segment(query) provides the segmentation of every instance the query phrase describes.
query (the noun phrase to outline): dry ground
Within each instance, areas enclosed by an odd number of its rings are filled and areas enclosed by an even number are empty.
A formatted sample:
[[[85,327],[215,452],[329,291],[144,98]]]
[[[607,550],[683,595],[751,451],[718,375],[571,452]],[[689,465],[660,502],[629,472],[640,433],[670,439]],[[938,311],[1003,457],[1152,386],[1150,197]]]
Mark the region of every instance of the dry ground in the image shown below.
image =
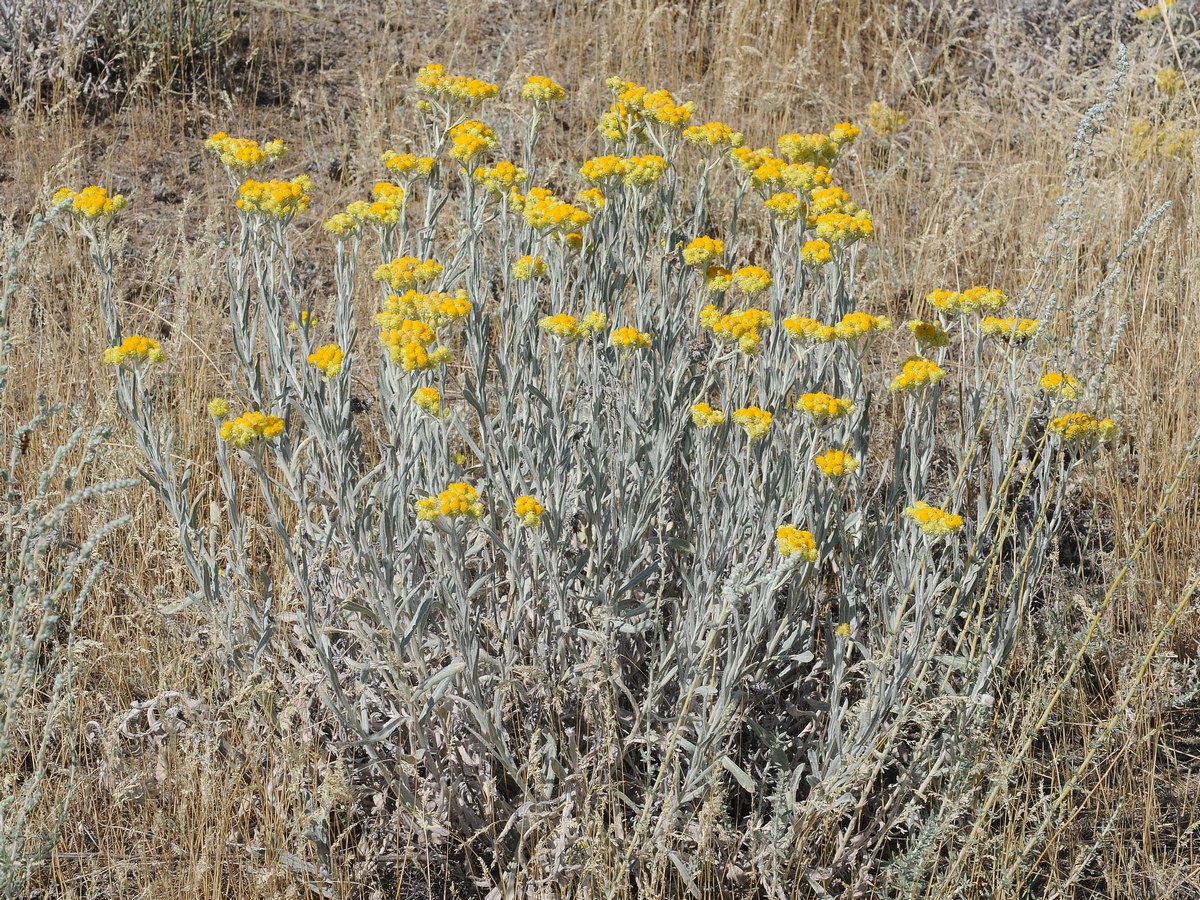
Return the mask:
[[[1096,341],[1114,343],[1111,395],[1130,464],[1102,467],[1101,520],[1083,523],[1074,555],[1090,559],[1094,581],[1069,584],[1071,616],[1019,650],[998,714],[999,755],[1019,744],[1019,711],[1052,691],[1056,672],[1034,671],[1034,642],[1061,642],[1060,667],[1079,649],[1079,626],[1142,538],[1200,420],[1196,326],[1200,313],[1200,212],[1190,159],[1131,158],[1126,135],[1132,118],[1200,123],[1191,89],[1168,101],[1152,85],[1158,67],[1191,62],[1186,28],[1136,24],[1130,3],[1074,2],[887,3],[595,0],[436,3],[313,1],[245,4],[224,75],[207,84],[169,92],[141,90],[120,105],[84,112],[70,96],[0,118],[0,212],[16,226],[60,184],[101,183],[128,194],[117,284],[126,317],[167,341],[178,363],[168,377],[183,453],[207,459],[211,431],[200,409],[225,378],[221,237],[232,221],[227,183],[202,154],[201,141],[214,130],[285,139],[293,149],[289,168],[313,174],[317,207],[296,232],[317,280],[328,271],[319,221],[381,174],[375,161],[383,148],[404,146],[413,73],[429,60],[498,80],[509,98],[527,73],[546,73],[568,86],[575,98],[543,141],[559,160],[580,161],[595,152],[591,123],[605,101],[604,77],[621,74],[695,100],[703,117],[728,121],[761,146],[785,130],[819,130],[845,118],[863,122],[868,103],[881,97],[908,114],[908,126],[892,141],[865,132],[845,186],[874,213],[879,238],[866,255],[866,295],[896,319],[919,311],[920,298],[934,287],[992,283],[1011,294],[1055,292],[1081,316],[1096,316]],[[134,512],[135,524],[107,547],[112,562],[86,612],[75,751],[84,770],[58,848],[36,879],[36,896],[125,898],[304,897],[297,875],[311,862],[312,799],[337,788],[299,711],[273,729],[241,686],[213,665],[201,621],[162,612],[190,590],[170,526],[148,489],[139,489],[92,513]],[[1023,828],[1071,777],[1085,747],[1116,716],[1115,730],[1081,774],[1066,817],[1029,864],[1038,896],[1200,898],[1200,695],[1195,671],[1200,622],[1194,605],[1178,620],[1127,708],[1118,705],[1155,635],[1196,570],[1200,512],[1190,472],[1125,577],[1058,711],[981,842],[975,897],[990,897],[991,866],[1011,863]],[[53,233],[28,254],[15,316],[12,384],[0,403],[5,429],[28,417],[39,394],[115,424],[102,473],[135,473],[138,462],[112,406],[94,315],[94,279],[77,238]],[[329,836],[347,896],[438,896],[470,887],[459,865],[434,859],[426,871],[398,864],[405,845],[366,809],[344,807]],[[1076,219],[1051,232],[1079,119],[1111,84],[1116,40],[1128,41],[1131,64],[1105,128],[1082,161],[1088,181]],[[1117,271],[1108,292],[1090,299],[1139,222],[1165,200],[1172,206]],[[148,734],[146,709],[172,706],[182,723],[176,737]],[[42,460],[72,423],[68,416],[33,440],[28,461]]]

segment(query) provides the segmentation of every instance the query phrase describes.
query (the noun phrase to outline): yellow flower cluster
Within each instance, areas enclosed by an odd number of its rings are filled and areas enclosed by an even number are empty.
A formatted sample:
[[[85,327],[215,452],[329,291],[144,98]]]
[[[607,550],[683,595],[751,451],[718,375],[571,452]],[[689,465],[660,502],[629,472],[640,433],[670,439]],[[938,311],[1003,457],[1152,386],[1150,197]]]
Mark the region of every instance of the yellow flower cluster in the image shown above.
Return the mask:
[[[834,328],[836,336],[840,339],[850,341],[865,337],[869,335],[887,330],[891,327],[891,321],[885,316],[874,316],[864,312],[857,311],[846,314]]]
[[[521,93],[522,99],[532,102],[536,105],[542,105],[563,100],[567,94],[564,88],[548,77],[535,75],[528,77],[526,83],[522,86]]]
[[[607,79],[606,84],[616,93],[616,102],[625,106],[627,110],[636,114],[647,120],[675,128],[686,126],[690,120],[695,108],[693,102],[678,103],[670,91],[664,89],[650,91],[644,86],[615,77]]]
[[[908,359],[904,364],[900,375],[893,379],[889,386],[890,390],[894,392],[909,392],[919,390],[927,386],[935,384],[945,376],[945,370],[926,358],[919,356],[915,356]]]
[[[853,473],[859,466],[859,461],[842,450],[831,449],[814,457],[814,461],[823,474],[832,479],[840,479]]]
[[[783,323],[784,327],[792,338],[799,341],[807,341],[817,343],[830,343],[838,337],[834,326],[826,325],[812,318],[800,316],[792,316],[784,319]]]
[[[406,181],[417,177],[429,175],[436,161],[433,157],[419,157],[409,152],[399,153],[389,150],[382,155],[381,160],[388,169],[404,177]]]
[[[744,142],[744,137],[742,133],[733,131],[729,126],[721,122],[711,122],[704,124],[685,128],[682,133],[682,137],[688,142],[706,149],[717,149],[721,151],[726,151],[741,147]]]
[[[310,200],[309,192],[313,187],[311,180],[307,176],[301,175],[289,181],[274,179],[267,181],[246,180],[238,188],[239,197],[236,203],[237,207],[246,213],[286,222],[308,207]]]
[[[429,345],[432,341],[424,342],[412,338],[422,332],[420,328],[424,323],[409,321],[402,324],[401,328],[381,332],[380,339],[388,353],[390,361],[401,366],[407,372],[428,370],[444,365],[449,361],[450,355],[448,348],[440,345],[431,349]]]
[[[440,329],[452,322],[466,317],[471,312],[472,304],[464,290],[460,289],[453,294],[437,291],[424,293],[409,289],[402,294],[389,294],[383,305],[383,310],[375,316],[376,323],[383,329],[399,328],[399,323],[408,319],[417,319],[434,329]]]
[[[746,175],[751,175],[761,167],[776,159],[770,148],[766,147],[755,149],[740,147],[730,151],[730,159],[734,166]]]
[[[584,227],[591,221],[591,213],[558,198],[547,188],[534,187],[523,197],[514,191],[509,194],[509,206],[520,211],[527,223],[533,228],[544,233],[552,233],[564,238]]]
[[[856,203],[852,202],[847,192],[839,186],[833,185],[816,189],[812,193],[809,215],[809,225],[815,225],[818,217],[830,213],[839,212],[853,215],[861,209]]]
[[[801,249],[800,256],[804,264],[815,266],[827,264],[832,261],[831,245],[827,241],[820,239],[815,239],[806,242]]]
[[[281,140],[271,140],[262,145],[251,139],[232,137],[223,132],[218,132],[205,141],[204,148],[218,155],[222,164],[232,172],[244,172],[260,167],[271,165],[286,153],[286,147]]]
[[[929,293],[926,299],[936,308],[946,313],[962,315],[984,310],[1000,310],[1007,302],[1008,298],[998,290],[976,286],[961,292],[945,290],[936,290]]]
[[[467,76],[455,75],[447,75],[443,66],[439,64],[430,64],[421,68],[416,77],[417,88],[424,93],[472,105],[476,105],[496,97],[499,92],[498,85]]]
[[[722,315],[714,305],[706,305],[701,311],[699,319],[702,329],[709,332],[719,342],[726,345],[736,345],[744,354],[753,355],[760,349],[761,333],[773,327],[773,320],[767,311],[755,308],[751,308]]]
[[[813,224],[818,237],[838,246],[848,246],[858,241],[870,239],[874,233],[872,216],[866,211],[861,209],[852,214],[841,212],[826,213],[815,217]]]
[[[808,531],[799,529],[790,525],[783,525],[778,528],[776,534],[777,550],[781,557],[786,558],[798,555],[800,559],[806,562],[816,562],[818,551],[813,535]]]
[[[318,369],[322,372],[325,379],[331,379],[337,376],[341,372],[345,355],[343,350],[336,344],[329,344],[320,347],[308,356],[307,360],[308,364]]]
[[[228,401],[223,398],[217,397],[211,399],[207,405],[207,410],[212,417],[218,419],[222,419],[228,414],[230,407]]]
[[[1098,443],[1110,440],[1116,434],[1116,427],[1111,419],[1098,420],[1092,415],[1081,412],[1073,412],[1052,419],[1049,424],[1049,430],[1068,442],[1087,442]]]
[[[444,267],[434,260],[422,260],[409,256],[393,259],[390,263],[378,266],[371,275],[375,281],[386,283],[393,291],[404,291],[426,287],[442,274]]]
[[[830,134],[787,134],[780,137],[777,143],[781,155],[790,163],[802,163],[829,168],[836,163],[843,149],[855,140],[859,133],[859,128],[849,123],[841,123],[831,130]]]
[[[523,495],[516,498],[514,502],[514,512],[516,516],[524,526],[532,528],[540,527],[545,510],[542,504],[532,495]]]
[[[476,168],[473,174],[473,180],[490,192],[498,196],[506,195],[514,188],[525,183],[529,179],[525,169],[507,161],[501,161],[492,167],[482,167]]]
[[[543,317],[539,322],[539,327],[549,334],[566,342],[574,342],[588,339],[601,332],[608,326],[607,316],[603,312],[594,311],[586,314],[581,321],[568,314],[559,314]]]
[[[493,130],[485,124],[476,120],[468,120],[457,124],[450,129],[449,134],[452,145],[449,155],[465,165],[480,154],[494,150],[498,145],[498,140]]]
[[[705,283],[707,288],[715,294],[723,294],[731,288],[733,283],[733,273],[728,269],[719,265],[709,265],[705,272]]]
[[[1168,9],[1174,5],[1177,0],[1156,0],[1158,1],[1138,9],[1135,13],[1136,18],[1140,21],[1145,22],[1156,20],[1164,14],[1164,10]]]
[[[158,341],[140,335],[132,335],[125,338],[119,346],[110,347],[104,351],[103,359],[106,364],[113,365],[130,365],[142,363],[155,364],[165,361],[165,355]]]
[[[751,406],[736,410],[732,416],[733,423],[743,428],[750,440],[755,441],[765,437],[769,432],[772,421],[772,414],[755,406]]]
[[[416,406],[429,415],[435,418],[442,418],[447,414],[442,406],[440,394],[436,388],[430,387],[419,387],[412,393],[412,401]]]
[[[1018,344],[1023,343],[1036,336],[1040,328],[1040,320],[1013,317],[1003,318],[989,316],[982,319],[980,329],[983,334],[991,337],[995,337],[1010,343]]]
[[[597,185],[610,184],[622,178],[625,173],[625,159],[612,154],[599,155],[584,162],[580,169],[581,176],[590,182]]]
[[[258,411],[249,411],[234,419],[224,422],[220,429],[220,439],[237,449],[245,449],[251,445],[272,440],[283,433],[284,425],[283,419],[274,415],[268,415]]]
[[[70,201],[69,211],[80,218],[91,220],[111,216],[127,205],[127,199],[121,194],[110,195],[105,188],[93,185],[76,192],[66,187],[61,188],[52,196],[52,203],[56,206]]]
[[[733,272],[732,277],[733,283],[748,296],[755,296],[769,288],[772,283],[772,278],[766,270],[757,266],[745,266]]]
[[[695,267],[707,266],[715,260],[720,258],[724,253],[724,241],[708,236],[701,236],[694,239],[684,248],[682,253],[684,261],[687,265]]]
[[[803,163],[788,164],[783,160],[770,156],[750,173],[750,184],[761,191],[765,196],[782,190],[799,191],[809,195],[831,183],[832,175],[826,167]]]
[[[932,348],[938,348],[948,346],[949,342],[949,335],[941,326],[935,323],[918,320],[910,320],[906,324],[913,335],[919,350],[923,351]]]
[[[323,223],[323,229],[338,238],[344,239],[360,233],[362,221],[348,212],[335,214]]]
[[[886,102],[877,100],[868,105],[868,123],[875,132],[883,136],[889,136],[894,134],[907,123],[906,114],[889,106]]]
[[[691,417],[694,424],[701,429],[717,427],[724,424],[726,417],[724,412],[719,409],[715,409],[706,402],[698,402],[691,407]]]
[[[1078,380],[1067,373],[1051,371],[1041,376],[1039,383],[1043,391],[1053,396],[1068,400],[1076,399],[1078,392]]]
[[[823,425],[835,420],[849,415],[855,411],[855,405],[851,400],[835,397],[825,392],[803,393],[795,407],[809,416],[816,424]]]
[[[1179,127],[1176,122],[1168,122],[1156,127],[1141,119],[1134,119],[1131,124],[1131,134],[1134,142],[1130,152],[1133,158],[1138,160],[1155,155],[1168,159],[1191,159],[1196,137],[1196,129]]]
[[[648,349],[651,344],[651,335],[631,327],[620,327],[613,330],[610,335],[610,344],[616,348],[627,351],[635,349]]]
[[[925,534],[934,537],[944,537],[962,528],[964,519],[960,516],[930,505],[923,501],[917,501],[913,506],[905,508],[905,515],[917,524]]]
[[[370,223],[386,229],[398,224],[403,213],[406,196],[404,188],[399,185],[380,181],[373,186],[373,194],[375,198],[372,202],[356,201],[349,204],[345,211],[334,215],[322,225],[324,229],[337,236],[343,238],[359,233],[364,223]]]
[[[429,521],[441,518],[453,518],[462,517],[479,518],[486,512],[476,489],[467,483],[456,482],[448,485],[446,489],[434,497],[422,498],[415,503],[415,510],[418,518],[424,521]]]
[[[576,195],[576,199],[589,212],[594,215],[605,207],[606,201],[603,192],[596,188],[590,188],[581,191]]]
[[[1172,67],[1159,68],[1156,74],[1155,83],[1157,89],[1171,98],[1185,86],[1185,80],[1180,71]]]
[[[775,219],[788,221],[798,220],[804,207],[803,202],[793,192],[779,192],[772,195],[764,201],[764,205]]]
[[[668,168],[668,162],[664,157],[657,155],[644,155],[627,158],[624,162],[624,170],[623,181],[628,186],[639,188],[651,186],[661,178]]]
[[[293,321],[288,324],[288,328],[289,332],[295,332],[302,327],[310,330],[316,328],[319,322],[319,316],[310,312],[310,310],[305,309],[300,312],[299,322]]]
[[[512,264],[512,276],[518,280],[529,280],[533,278],[545,276],[548,270],[545,260],[540,256],[525,255]]]

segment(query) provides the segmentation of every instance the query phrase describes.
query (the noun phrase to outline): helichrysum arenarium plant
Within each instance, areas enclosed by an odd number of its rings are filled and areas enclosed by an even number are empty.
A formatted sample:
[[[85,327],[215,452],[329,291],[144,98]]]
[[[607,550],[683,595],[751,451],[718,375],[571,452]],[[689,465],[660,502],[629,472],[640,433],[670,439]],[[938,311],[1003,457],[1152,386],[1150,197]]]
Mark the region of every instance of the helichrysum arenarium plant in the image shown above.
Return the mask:
[[[697,121],[695,106],[670,92],[614,77],[611,105],[598,116],[596,153],[549,186],[540,180],[539,128],[547,109],[569,95],[551,79],[532,75],[519,92],[520,118],[492,113],[499,86],[429,65],[418,73],[414,146],[383,152],[371,198],[322,214],[334,252],[334,301],[310,295],[296,274],[290,230],[320,202],[303,173],[258,180],[286,164],[285,145],[216,135],[206,145],[230,179],[238,228],[227,268],[236,396],[211,402],[225,522],[215,531],[198,524],[191,470],[179,471],[154,417],[156,373],[171,348],[120,331],[107,277],[102,300],[118,400],[147,459],[149,477],[175,519],[198,602],[220,628],[229,665],[260,677],[297,667],[310,671],[344,741],[397,800],[415,833],[491,834],[495,879],[520,892],[544,877],[579,886],[621,883],[634,865],[660,867],[689,886],[705,867],[710,839],[695,823],[717,807],[746,838],[737,863],[765,884],[791,884],[814,865],[844,864],[850,844],[862,861],[915,824],[941,787],[970,768],[995,681],[1053,561],[1070,481],[1088,470],[1117,431],[1072,344],[1057,344],[1054,322],[998,286],[934,286],[903,327],[859,302],[855,273],[877,223],[837,180],[860,131],[847,122],[820,133],[791,132],[756,150],[728,124]],[[114,212],[87,202],[78,220],[93,238],[96,263],[112,276],[105,236]],[[248,531],[261,523],[276,543],[276,567],[265,572],[248,559]],[[352,414],[351,383],[373,383],[380,403],[364,417]],[[579,833],[585,811],[615,825],[610,833]],[[799,836],[834,833],[841,835],[797,852]]]

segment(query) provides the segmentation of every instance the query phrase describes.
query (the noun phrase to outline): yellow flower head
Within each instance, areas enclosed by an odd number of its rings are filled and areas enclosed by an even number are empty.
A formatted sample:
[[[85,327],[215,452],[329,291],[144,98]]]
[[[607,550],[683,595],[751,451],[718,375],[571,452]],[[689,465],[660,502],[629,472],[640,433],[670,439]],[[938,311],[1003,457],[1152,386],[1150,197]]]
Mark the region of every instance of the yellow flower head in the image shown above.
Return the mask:
[[[871,103],[868,108],[868,123],[875,132],[883,136],[891,136],[906,124],[907,118],[904,112],[894,109],[885,102],[878,100]]]
[[[917,391],[927,386],[935,384],[945,376],[945,370],[926,358],[919,356],[909,358],[904,364],[900,375],[893,379],[889,386],[890,390],[897,393]]]
[[[309,310],[305,309],[300,311],[299,321],[293,321],[288,324],[288,331],[293,333],[303,328],[310,330],[315,329],[319,323],[319,316],[313,313]]]
[[[530,495],[522,495],[514,500],[514,513],[523,525],[530,528],[540,527],[545,510],[542,504],[534,497]]]
[[[418,519],[429,521],[441,518],[453,519],[460,517],[480,518],[486,511],[474,486],[459,482],[448,485],[446,489],[434,497],[427,497],[417,501],[415,506]]]
[[[744,137],[742,133],[733,131],[728,125],[720,122],[710,122],[702,125],[691,126],[683,130],[682,137],[687,141],[706,150],[717,150],[723,152],[741,147],[744,142]]]
[[[243,449],[272,440],[282,434],[284,426],[283,418],[273,415],[268,415],[258,411],[249,411],[234,419],[225,421],[220,428],[220,439],[237,449]]]
[[[1066,373],[1052,371],[1044,374],[1040,379],[1040,386],[1043,391],[1055,397],[1068,400],[1076,399],[1078,395],[1078,379]]]
[[[301,175],[289,181],[274,179],[267,181],[246,180],[238,188],[239,197],[236,203],[237,207],[249,215],[288,222],[297,214],[306,210],[310,202],[310,196],[308,192],[312,190],[312,182],[307,176]]]
[[[1157,89],[1171,98],[1185,86],[1185,81],[1179,70],[1171,67],[1159,68],[1156,74],[1155,83]]]
[[[472,305],[465,291],[460,289],[454,294],[437,291],[426,293],[410,290],[401,295],[389,294],[384,303],[384,309],[374,317],[376,322],[384,330],[402,328],[408,324],[408,320],[418,320],[421,324],[434,329],[440,329],[453,322],[465,318],[471,311]]]
[[[1111,419],[1098,420],[1092,415],[1081,412],[1073,412],[1053,418],[1049,424],[1049,430],[1053,433],[1059,435],[1064,442],[1074,442],[1094,444],[1109,441],[1116,434],[1116,427]]]
[[[323,229],[341,240],[355,236],[361,231],[362,219],[348,213],[337,213],[323,223]]]
[[[754,296],[766,290],[772,283],[772,278],[766,270],[757,266],[745,266],[735,271],[732,276],[734,284],[748,296]]]
[[[387,284],[393,291],[405,291],[419,289],[429,285],[443,273],[444,267],[434,260],[423,260],[406,256],[391,261],[376,268],[372,274],[373,280]]]
[[[498,197],[506,196],[516,186],[522,185],[529,179],[525,169],[507,161],[501,161],[490,167],[482,167],[476,168],[473,174],[473,180]]]
[[[804,562],[815,562],[818,556],[818,551],[813,535],[808,530],[802,530],[790,525],[782,525],[777,529],[776,536],[777,549],[781,557],[786,558],[797,556]]]
[[[207,405],[207,409],[210,415],[216,419],[223,419],[229,412],[230,406],[227,400],[218,397],[210,400]]]
[[[427,414],[435,418],[442,418],[447,414],[442,405],[440,395],[437,389],[432,387],[419,387],[412,393],[412,400],[415,405]]]
[[[854,403],[848,399],[838,398],[824,392],[802,394],[796,405],[797,409],[802,411],[818,425],[823,425],[853,413],[856,408]]]
[[[699,402],[691,406],[691,415],[693,423],[699,428],[703,429],[717,427],[724,424],[726,417],[724,412],[711,406],[706,402]]]
[[[627,351],[638,349],[648,349],[651,344],[651,335],[631,327],[620,327],[613,330],[610,335],[610,344],[616,348]]]
[[[802,246],[800,255],[802,263],[813,266],[825,265],[832,261],[831,245],[825,240],[818,239],[808,241]]]
[[[1040,320],[1011,317],[1003,318],[988,316],[983,319],[980,324],[980,330],[985,335],[997,338],[1013,344],[1021,344],[1036,336],[1040,328]]]
[[[913,506],[905,508],[905,516],[917,524],[925,534],[934,537],[944,537],[961,529],[963,525],[962,517],[939,508],[931,506],[924,501],[918,501]]]
[[[733,283],[733,273],[728,269],[719,265],[709,265],[705,271],[705,284],[710,291],[716,294],[723,294],[731,288]]]
[[[832,449],[814,457],[815,462],[824,475],[832,479],[838,479],[848,476],[858,468],[859,462],[853,457],[841,450]]]
[[[712,305],[707,305],[701,310],[700,319],[701,327],[712,334],[717,341],[726,345],[736,345],[743,352],[749,355],[755,354],[760,348],[761,333],[773,327],[773,321],[769,313],[764,310],[752,308],[723,315]]]
[[[419,70],[416,79],[418,90],[425,94],[461,103],[467,106],[476,106],[499,95],[498,85],[462,75],[447,75],[441,64],[429,64]]]
[[[825,166],[817,166],[807,163],[792,163],[783,167],[780,173],[780,180],[783,186],[793,191],[798,191],[808,196],[814,195],[832,182],[832,175]]]
[[[249,139],[231,137],[223,132],[218,132],[205,141],[204,148],[217,154],[222,164],[232,173],[243,173],[254,169],[271,165],[286,153],[287,148],[281,140],[269,141],[260,146],[258,142]]]
[[[830,168],[837,162],[842,147],[852,142],[858,133],[858,129],[847,122],[835,129],[842,140],[836,140],[833,134],[787,134],[780,137],[777,143],[781,155],[790,163],[803,163]]]
[[[761,167],[774,159],[774,155],[770,148],[763,147],[756,150],[744,147],[740,147],[731,151],[729,158],[735,167],[745,175],[751,175]]]
[[[891,327],[891,321],[885,316],[875,316],[862,312],[856,312],[847,313],[834,328],[837,337],[843,340],[852,341],[869,335],[887,330]]]
[[[405,342],[397,339],[397,331],[382,332],[380,337],[388,352],[390,361],[401,366],[406,372],[430,370],[446,364],[450,357],[449,349],[441,345],[429,350],[428,345],[416,340]]]
[[[872,218],[868,212],[860,209],[853,214],[842,212],[827,213],[817,216],[813,222],[817,236],[833,245],[846,246],[872,238],[874,234]]]
[[[109,348],[103,354],[104,363],[120,366],[134,366],[140,364],[157,364],[165,361],[165,355],[158,341],[143,336],[133,335],[125,338],[119,346]]]
[[[588,339],[604,330],[608,323],[605,313],[593,311],[585,315],[581,322],[569,314],[560,314],[544,317],[539,322],[539,327],[551,335],[565,342],[574,342]]]
[[[1007,297],[998,290],[975,286],[960,293],[947,290],[936,290],[929,293],[926,298],[934,307],[946,313],[962,315],[984,310],[993,311],[1001,309],[1007,302]]]
[[[819,216],[831,213],[839,212],[851,215],[859,211],[860,207],[851,201],[848,193],[839,186],[829,186],[813,190],[809,215],[809,224],[814,226]]]
[[[649,187],[658,181],[667,170],[668,164],[664,157],[656,155],[631,156],[624,161],[624,169],[623,180],[626,185],[637,188]]]
[[[798,341],[817,343],[830,343],[838,337],[835,327],[826,325],[814,319],[801,316],[792,316],[784,319],[783,324],[790,337]]]
[[[917,320],[911,320],[906,323],[914,337],[919,351],[924,351],[931,348],[938,348],[948,346],[949,342],[949,334],[936,323]]]
[[[763,202],[765,206],[775,219],[785,221],[796,221],[799,217],[805,206],[795,193],[788,192],[779,192],[772,195]]]
[[[76,192],[66,187],[61,188],[52,196],[52,203],[56,206],[69,202],[68,211],[78,218],[89,220],[110,217],[127,205],[127,199],[121,194],[110,195],[105,188],[93,185]]]
[[[498,145],[498,140],[493,130],[483,123],[475,120],[469,120],[457,124],[450,129],[449,134],[452,146],[450,152],[451,156],[465,165],[479,155],[495,149]]]
[[[1156,0],[1158,1],[1139,9],[1135,13],[1136,18],[1140,21],[1144,22],[1153,21],[1164,15],[1164,11],[1174,5],[1177,0]]]
[[[308,364],[318,369],[322,372],[325,379],[331,379],[340,374],[345,356],[344,351],[336,344],[329,344],[320,347],[308,356],[307,360]]]
[[[750,440],[754,441],[764,438],[769,432],[772,421],[772,413],[754,406],[737,409],[732,416],[733,423],[743,428]]]
[[[521,98],[531,102],[538,106],[544,105],[554,102],[563,100],[566,95],[565,89],[548,77],[535,75],[528,77],[521,90]]]
[[[528,280],[546,275],[548,270],[545,260],[540,256],[535,257],[527,254],[514,262],[511,270],[514,278],[518,280]]]
[[[402,177],[406,182],[418,177],[429,175],[436,161],[433,157],[419,157],[409,152],[399,153],[389,150],[382,155],[381,160],[388,169]]]
[[[520,211],[525,220],[532,228],[543,233],[564,237],[585,227],[592,219],[591,214],[585,210],[556,197],[548,189],[535,187],[521,201]],[[514,201],[510,193],[510,205]]]
[[[707,236],[701,236],[692,240],[683,250],[683,259],[687,265],[695,267],[706,267],[715,260],[719,259],[724,253],[724,244],[722,240]]]
[[[590,188],[579,192],[576,196],[576,200],[593,216],[604,208],[606,204],[606,200],[602,191],[597,188]]]

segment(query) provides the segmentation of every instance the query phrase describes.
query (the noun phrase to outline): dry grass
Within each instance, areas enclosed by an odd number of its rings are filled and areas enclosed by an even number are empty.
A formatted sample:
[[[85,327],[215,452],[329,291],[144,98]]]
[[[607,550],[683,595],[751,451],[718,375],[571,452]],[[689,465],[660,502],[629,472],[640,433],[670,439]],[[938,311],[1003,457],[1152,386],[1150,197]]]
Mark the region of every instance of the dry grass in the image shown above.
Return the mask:
[[[1188,471],[1153,533],[1144,537],[1200,419],[1194,329],[1200,310],[1200,209],[1190,160],[1130,159],[1121,139],[1133,117],[1197,120],[1195,94],[1168,101],[1153,93],[1153,72],[1177,57],[1161,27],[1134,27],[1129,5],[1098,2],[940,4],[791,2],[659,3],[642,0],[374,4],[373,10],[314,0],[301,8],[256,4],[242,24],[228,84],[179,95],[134,96],[102,121],[86,120],[71,107],[7,117],[0,140],[0,205],[14,226],[60,182],[106,184],[131,196],[117,278],[124,316],[145,334],[166,336],[176,363],[167,382],[184,453],[211,460],[210,429],[198,412],[224,379],[223,272],[214,245],[232,222],[225,180],[201,160],[200,141],[213,130],[286,138],[296,166],[314,175],[320,209],[333,211],[373,179],[379,151],[403,146],[412,73],[429,60],[512,84],[532,71],[552,75],[580,97],[544,137],[567,160],[590,156],[590,118],[603,105],[603,77],[616,72],[696,100],[703,116],[731,122],[757,147],[784,130],[816,130],[846,118],[863,120],[868,102],[881,97],[909,113],[909,124],[893,142],[865,135],[846,187],[874,213],[880,237],[867,255],[864,295],[897,319],[913,313],[930,288],[993,283],[1009,293],[1055,294],[1080,316],[1123,243],[1161,201],[1173,205],[1097,300],[1097,340],[1104,343],[1127,316],[1111,371],[1127,466],[1101,466],[1095,517],[1081,523],[1078,547],[1063,549],[1068,572],[1013,655],[979,774],[1012,764],[964,857],[945,860],[964,898],[1001,896],[1002,873],[1017,868],[1028,896],[1200,898],[1200,687],[1196,666],[1200,621],[1191,603],[1139,675],[1152,641],[1196,575],[1200,528],[1195,477]],[[84,615],[77,720],[64,725],[60,765],[79,764],[83,780],[70,798],[53,782],[43,806],[67,803],[66,830],[36,880],[37,896],[116,898],[304,897],[305,872],[318,862],[313,836],[327,841],[340,897],[470,896],[486,862],[436,839],[420,851],[368,797],[351,803],[346,774],[321,747],[303,682],[291,696],[264,696],[217,666],[200,619],[162,611],[190,591],[172,529],[148,488],[87,511],[88,520],[130,510],[135,523],[106,548],[112,561]],[[135,472],[138,460],[113,412],[95,316],[93,276],[78,239],[56,233],[27,256],[15,315],[11,387],[0,402],[6,435],[42,394],[89,415],[98,408],[116,427],[96,476]],[[1065,223],[1054,256],[1040,260],[1080,115],[1107,87],[1117,37],[1129,40],[1132,69],[1093,156],[1078,223]],[[312,214],[299,229],[299,244],[325,278],[327,245]],[[1139,551],[1090,641],[1080,632],[1121,566]],[[33,440],[28,462],[40,462],[71,426],[66,417]],[[1052,800],[1073,778],[1075,786],[1043,837],[1027,847]],[[1028,730],[1068,674],[1061,700],[1022,758]],[[648,874],[638,896],[672,895],[679,887]],[[151,727],[146,711],[175,706],[175,725]]]

